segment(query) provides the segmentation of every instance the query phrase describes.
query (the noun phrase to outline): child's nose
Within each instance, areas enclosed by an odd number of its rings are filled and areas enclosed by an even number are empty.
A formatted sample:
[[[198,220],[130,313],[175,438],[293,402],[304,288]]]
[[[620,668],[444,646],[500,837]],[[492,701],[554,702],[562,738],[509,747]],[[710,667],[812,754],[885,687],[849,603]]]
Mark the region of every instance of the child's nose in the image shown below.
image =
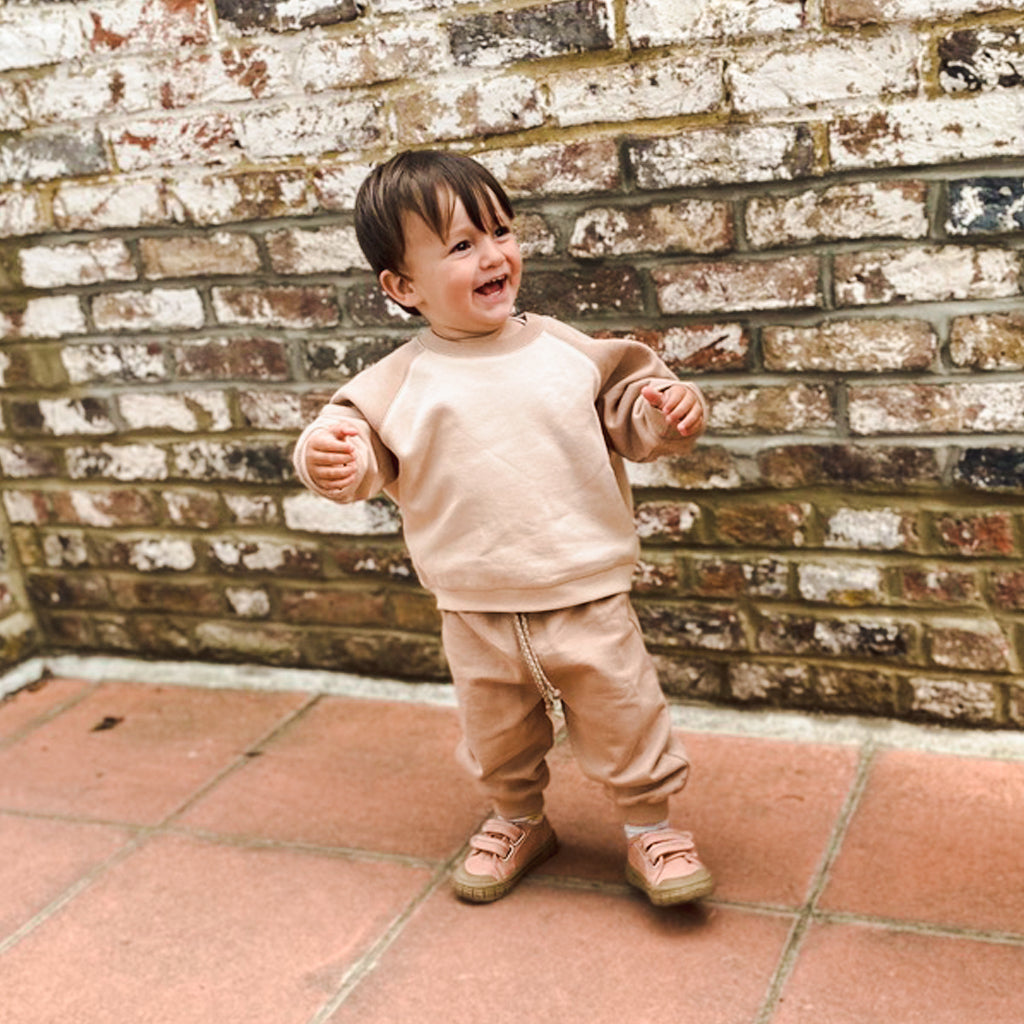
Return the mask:
[[[484,240],[481,245],[481,260],[485,265],[489,265],[500,262],[504,259],[504,254],[494,239],[488,236]]]

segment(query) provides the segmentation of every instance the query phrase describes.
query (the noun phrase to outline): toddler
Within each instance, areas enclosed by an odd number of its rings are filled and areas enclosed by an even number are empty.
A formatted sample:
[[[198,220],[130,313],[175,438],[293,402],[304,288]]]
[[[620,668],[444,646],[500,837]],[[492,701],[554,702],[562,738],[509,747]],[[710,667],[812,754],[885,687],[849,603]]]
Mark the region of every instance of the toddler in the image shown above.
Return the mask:
[[[628,595],[639,550],[623,459],[642,461],[687,452],[704,427],[707,410],[698,387],[680,381],[644,344],[622,340],[595,340],[552,318],[515,312],[523,265],[513,230],[513,210],[501,185],[476,161],[453,153],[403,152],[371,172],[358,193],[355,215],[359,242],[386,295],[428,323],[414,338],[345,384],[302,434],[295,449],[295,467],[305,486],[330,499],[345,503],[387,493],[401,510],[406,543],[421,583],[435,595],[442,617],[443,642],[456,690],[462,734],[458,755],[493,805],[493,815],[469,841],[469,852],[452,877],[455,892],[466,901],[487,902],[503,897],[527,872],[557,852],[556,836],[542,810],[554,729],[550,712],[560,700],[570,743],[583,772],[602,783],[618,809],[625,833],[627,879],[659,906],[695,900],[712,892],[712,876],[699,859],[690,834],[669,827],[669,797],[684,787],[690,764],[671,727],[669,713]]]

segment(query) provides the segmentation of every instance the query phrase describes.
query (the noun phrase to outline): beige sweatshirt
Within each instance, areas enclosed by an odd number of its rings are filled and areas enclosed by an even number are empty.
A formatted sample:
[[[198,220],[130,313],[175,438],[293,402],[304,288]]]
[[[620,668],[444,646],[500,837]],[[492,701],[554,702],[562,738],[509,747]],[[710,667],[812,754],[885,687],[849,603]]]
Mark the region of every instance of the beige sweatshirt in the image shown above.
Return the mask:
[[[629,487],[622,460],[644,461],[689,451],[694,440],[681,437],[640,393],[645,384],[661,389],[679,381],[645,344],[621,340],[595,340],[551,318],[532,315],[509,322],[499,334],[477,341],[449,342],[426,330],[345,384],[298,439],[294,459],[300,480],[317,492],[306,466],[306,450],[313,431],[342,420],[360,431],[353,439],[358,473],[343,501],[365,500],[383,491],[399,505],[408,549],[422,584],[434,593],[442,610],[532,612],[572,606],[629,590],[638,552]]]

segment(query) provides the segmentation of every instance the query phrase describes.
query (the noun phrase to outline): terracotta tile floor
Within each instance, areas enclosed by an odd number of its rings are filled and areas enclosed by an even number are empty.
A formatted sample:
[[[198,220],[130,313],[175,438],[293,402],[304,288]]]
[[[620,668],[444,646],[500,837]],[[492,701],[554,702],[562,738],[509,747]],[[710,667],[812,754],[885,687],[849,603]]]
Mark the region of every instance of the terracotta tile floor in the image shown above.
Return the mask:
[[[0,701],[0,1020],[5,1024],[107,1024],[128,1021],[193,1024],[480,1024],[543,1021],[633,1024],[674,1020],[705,1024],[1012,1024],[1024,1022],[1024,742],[973,736],[968,754],[915,727],[820,729],[805,715],[795,730],[758,731],[758,712],[675,711],[694,764],[693,782],[675,807],[679,825],[692,828],[719,883],[715,896],[699,905],[657,910],[621,882],[621,842],[602,791],[579,774],[566,743],[553,752],[549,812],[560,835],[562,851],[504,901],[478,908],[453,898],[446,877],[485,807],[452,760],[458,726],[451,706],[414,700],[272,688],[251,689],[62,677]]]

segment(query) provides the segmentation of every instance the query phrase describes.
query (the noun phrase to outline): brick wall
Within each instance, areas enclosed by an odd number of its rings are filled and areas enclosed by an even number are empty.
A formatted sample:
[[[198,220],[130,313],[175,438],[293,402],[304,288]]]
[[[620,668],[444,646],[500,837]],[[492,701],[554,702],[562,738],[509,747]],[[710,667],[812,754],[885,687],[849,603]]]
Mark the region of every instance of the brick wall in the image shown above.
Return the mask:
[[[635,334],[703,385],[712,403],[710,436],[692,458],[633,468],[644,553],[636,588],[644,625],[671,693],[700,699],[1024,726],[1024,312],[1020,307],[1024,195],[1024,18],[1019,0],[516,0],[490,4],[444,0],[84,0],[75,4],[25,0],[0,6],[0,463],[5,521],[0,526],[0,668],[37,649],[250,661],[435,679],[444,675],[432,600],[416,585],[388,503],[334,507],[301,491],[288,465],[294,436],[338,383],[405,339],[414,325],[381,298],[356,247],[350,217],[354,191],[369,166],[402,147],[438,144],[480,155],[516,196],[527,267],[522,303],[592,331]]]

